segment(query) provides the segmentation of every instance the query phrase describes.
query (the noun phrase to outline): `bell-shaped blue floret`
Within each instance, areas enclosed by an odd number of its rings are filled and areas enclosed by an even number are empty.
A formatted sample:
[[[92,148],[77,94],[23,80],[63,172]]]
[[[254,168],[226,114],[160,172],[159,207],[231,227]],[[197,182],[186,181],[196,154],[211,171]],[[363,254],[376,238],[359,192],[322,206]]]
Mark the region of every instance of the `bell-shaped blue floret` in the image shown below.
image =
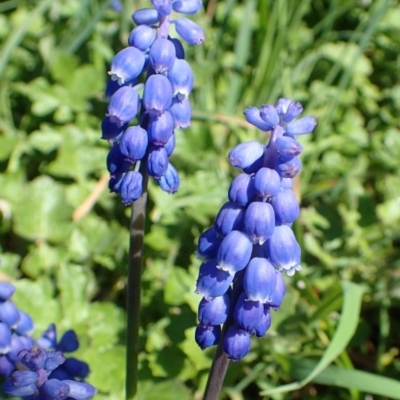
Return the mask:
[[[257,325],[260,321],[263,315],[263,305],[258,301],[253,301],[247,300],[247,294],[243,291],[236,304],[233,315],[234,320],[238,327],[250,333]]]
[[[288,161],[280,158],[279,156],[276,163],[276,169],[279,174],[282,178],[293,178],[301,171],[302,165],[300,160],[298,157],[294,157]]]
[[[149,55],[149,59],[150,63],[154,70],[158,74],[165,73],[171,69],[176,59],[176,54],[175,47],[172,42],[164,38],[160,38],[155,40],[150,49]]]
[[[241,206],[247,206],[254,198],[256,194],[254,187],[254,180],[249,174],[242,173],[235,177],[230,186],[228,193],[228,197],[230,202],[237,204]]]
[[[238,168],[243,169],[247,173],[254,173],[262,167],[263,158],[264,156],[265,146],[256,141],[251,141],[243,143],[236,146],[230,151],[228,156],[229,162],[232,166]]]
[[[19,358],[23,365],[25,365],[28,369],[36,371],[40,369],[43,369],[45,364],[46,358],[46,352],[44,349],[40,348],[34,348],[27,350],[23,350],[18,354],[18,358]]]
[[[272,298],[269,305],[274,311],[278,310],[285,296],[286,292],[286,285],[282,273],[278,272],[276,278],[276,284],[275,289],[273,293]]]
[[[253,250],[253,244],[248,236],[240,231],[233,230],[224,238],[219,247],[217,258],[218,260],[218,268],[229,273],[229,274],[233,275],[237,272],[245,268],[249,261]]]
[[[177,32],[182,38],[185,41],[190,45],[200,45],[204,40],[204,33],[202,28],[194,22],[186,18],[180,18],[175,21],[175,27]]]
[[[36,372],[32,371],[17,371],[12,374],[11,379],[12,382],[15,387],[20,387],[28,385],[34,383],[39,377],[39,376]]]
[[[217,260],[213,259],[205,262],[200,266],[199,276],[197,282],[196,293],[201,295],[208,299],[216,297],[221,296],[227,292],[233,280],[233,276],[226,272],[222,270],[217,268]]]
[[[306,116],[306,117],[296,120],[293,121],[288,123],[285,128],[286,134],[293,135],[299,135],[311,133],[314,129],[316,127],[317,123],[314,117],[310,116]]]
[[[120,148],[118,144],[114,144],[111,148],[107,156],[107,160],[106,160],[108,171],[109,171],[111,175],[116,175],[125,172],[129,169],[130,163],[126,160],[126,156],[125,156],[121,153]]]
[[[151,8],[144,8],[136,11],[132,14],[132,18],[135,24],[138,25],[152,25],[157,23],[160,19],[160,14],[155,9]]]
[[[175,97],[172,101],[171,107],[169,109],[174,121],[174,129],[181,128],[185,129],[190,126],[191,118],[191,114],[192,112],[190,103],[188,99],[186,98],[180,101],[178,97]]]
[[[119,126],[122,126],[128,123],[136,117],[138,111],[139,101],[139,97],[138,92],[134,89],[128,86],[123,86],[112,95],[107,109],[108,111],[106,115],[109,117],[111,122]]]
[[[300,103],[295,101],[291,101],[288,106],[286,111],[283,116],[283,121],[287,123],[290,122],[299,115],[303,112],[303,107]]]
[[[0,282],[0,301],[5,301],[9,299],[12,296],[15,291],[15,287],[11,284],[4,282]]]
[[[174,44],[176,53],[176,58],[179,59],[184,59],[185,57],[185,52],[183,46],[181,42],[178,38],[174,38],[168,37],[168,41],[169,40]]]
[[[128,38],[128,42],[129,46],[132,46],[142,51],[146,51],[153,43],[156,37],[156,33],[154,29],[146,25],[140,25],[132,30]]]
[[[44,368],[47,372],[51,372],[57,368],[65,362],[65,358],[61,352],[59,351],[47,351],[45,354],[45,359]]]
[[[218,236],[216,231],[214,227],[210,227],[199,236],[196,254],[199,258],[203,260],[203,261],[212,259],[217,257],[219,247],[222,241],[222,237]]]
[[[186,14],[195,14],[198,10],[202,8],[202,1],[200,0],[176,0],[172,3],[172,7],[175,12]]]
[[[226,293],[221,296],[215,297],[209,300],[203,298],[200,302],[198,310],[198,316],[200,324],[205,326],[212,325],[219,325],[224,324],[228,316],[230,307],[230,294]]]
[[[290,99],[286,98],[279,98],[275,105],[275,108],[279,116],[283,116],[287,111],[290,104],[290,103],[294,102]]]
[[[69,330],[64,333],[59,343],[57,344],[56,349],[64,353],[67,352],[71,352],[76,351],[79,347],[79,342],[76,334],[74,330]]]
[[[10,328],[6,323],[0,322],[0,354],[7,354],[11,349],[11,333]]]
[[[54,400],[62,400],[66,399],[69,395],[70,391],[69,386],[63,381],[61,381],[57,379],[50,379],[44,383],[41,387],[39,393],[41,393],[45,396],[43,397],[46,398]]]
[[[249,300],[255,301],[259,301],[262,303],[268,303],[271,301],[276,285],[276,278],[277,272],[271,263],[264,258],[253,258],[246,268],[243,279],[243,286]]]
[[[140,197],[143,191],[143,179],[142,175],[138,172],[134,171],[128,171],[125,175],[121,183],[120,191],[122,203],[125,205],[129,205]]]
[[[253,243],[257,243],[262,244],[271,236],[274,230],[275,226],[275,218],[274,211],[272,207],[269,203],[253,202],[247,208],[245,212],[244,219],[244,231],[250,238]]]
[[[272,198],[271,203],[275,213],[276,225],[289,224],[293,223],[299,216],[300,214],[300,209],[298,201],[294,192],[290,189],[282,189],[276,196]]]
[[[171,84],[172,88],[173,96],[178,96],[179,100],[183,100],[183,99],[188,97],[190,92],[193,88],[194,80],[192,69],[187,61],[182,59],[176,59],[172,67],[168,73],[168,78]]]
[[[0,377],[4,377],[5,378],[9,376],[14,370],[15,367],[13,362],[5,355],[0,355]]]
[[[172,0],[151,0],[151,2],[153,6],[157,11],[159,14],[165,16],[171,14],[172,10]]]
[[[239,360],[247,355],[250,349],[251,342],[250,335],[247,331],[241,329],[236,325],[234,324],[229,327],[227,332],[223,340],[223,350],[233,362]]]
[[[270,327],[272,322],[271,318],[270,309],[268,305],[264,305],[263,308],[263,312],[261,317],[258,323],[251,332],[251,334],[253,334],[260,338],[264,336]]]
[[[195,340],[198,345],[203,350],[214,345],[218,344],[221,336],[221,328],[219,325],[213,326],[204,326],[200,324],[197,327],[195,333]]]
[[[279,156],[282,160],[289,160],[296,156],[297,156],[301,153],[303,149],[301,145],[294,137],[288,136],[281,136],[276,139],[275,144],[276,149]]]
[[[177,192],[179,188],[180,182],[180,180],[178,172],[175,168],[171,163],[168,163],[167,172],[166,170],[165,174],[158,179],[158,183],[161,189],[169,194],[173,194]]]
[[[11,348],[7,356],[10,360],[14,362],[18,362],[19,360],[19,356],[18,358],[19,353],[23,350],[28,350],[34,346],[34,340],[30,337],[24,336],[20,336],[16,334],[12,334],[11,343]]]
[[[260,111],[258,108],[251,106],[246,109],[244,113],[245,117],[247,121],[248,122],[259,129],[263,131],[269,131],[271,130],[271,126],[263,120],[262,120],[260,115]]]
[[[258,196],[262,197],[264,199],[270,198],[274,196],[278,193],[280,189],[281,179],[278,173],[274,170],[269,168],[263,167],[257,171],[254,177],[254,188]]]
[[[54,323],[51,323],[49,326],[36,341],[39,347],[41,347],[45,349],[52,349],[56,348],[57,344],[57,332],[56,327]]]
[[[62,382],[68,385],[69,389],[69,393],[68,397],[77,400],[86,400],[92,398],[97,392],[97,390],[91,385],[85,382],[79,382],[72,380],[63,380]]]
[[[157,146],[163,146],[166,144],[173,133],[174,125],[174,121],[172,116],[169,111],[166,111],[159,116],[155,115],[151,115],[147,131],[148,136],[148,140],[153,144]]]
[[[147,133],[144,129],[139,126],[132,126],[127,128],[127,129],[122,136],[119,145],[120,152],[122,153],[129,162],[134,163],[144,157],[146,153],[148,142],[148,137]]]
[[[170,137],[167,142],[164,146],[165,149],[167,153],[168,157],[172,155],[174,148],[175,150],[176,138],[174,132]]]
[[[230,202],[226,202],[222,207],[218,213],[215,220],[214,226],[217,234],[221,236],[225,236],[233,230],[241,230],[243,225],[244,207],[242,207]]]
[[[15,327],[18,323],[20,319],[20,314],[18,309],[15,305],[15,304],[10,301],[6,300],[8,301],[0,302],[0,321],[1,321],[6,324],[10,327]]]
[[[263,121],[267,124],[269,128],[268,130],[272,130],[274,127],[278,125],[280,121],[278,113],[275,107],[267,104],[268,105],[262,105],[260,109],[260,116]]]
[[[149,77],[145,84],[143,96],[143,103],[147,113],[153,114],[160,115],[166,110],[170,107],[172,100],[172,88],[168,78],[160,74],[156,74]]]
[[[116,141],[119,140],[120,135],[122,135],[122,134],[126,128],[126,125],[121,126],[118,124],[111,122],[110,117],[105,117],[103,118],[101,126],[102,133],[102,137],[100,138],[107,140],[112,144]]]
[[[111,63],[111,67],[109,73],[112,80],[117,81],[121,85],[131,81],[140,75],[143,69],[145,62],[145,57],[143,53],[138,49],[134,47],[127,47],[122,50],[115,55]]]
[[[149,175],[157,179],[161,178],[166,172],[168,168],[168,162],[169,164],[167,153],[163,147],[158,147],[152,146],[148,153],[147,164],[147,168]]]
[[[300,270],[301,268],[300,264],[301,260],[301,249],[290,227],[286,225],[282,225],[276,227],[272,236],[264,245],[269,259],[273,265],[277,270],[285,272],[290,276],[294,274],[296,270]]]
[[[33,332],[34,328],[34,324],[32,319],[29,315],[24,312],[20,310],[19,309],[19,314],[20,316],[18,324],[14,327],[15,331],[20,335],[24,335],[26,334],[28,335]]]
[[[72,357],[66,359],[62,367],[67,373],[70,377],[84,379],[89,375],[90,371],[88,364],[85,362]],[[52,377],[54,377],[53,374]]]

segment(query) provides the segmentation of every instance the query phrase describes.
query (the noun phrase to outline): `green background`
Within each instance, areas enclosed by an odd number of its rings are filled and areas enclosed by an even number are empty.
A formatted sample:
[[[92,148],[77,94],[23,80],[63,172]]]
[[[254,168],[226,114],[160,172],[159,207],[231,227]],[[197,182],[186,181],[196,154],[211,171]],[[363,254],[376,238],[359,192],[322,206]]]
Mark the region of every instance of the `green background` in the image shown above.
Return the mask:
[[[196,79],[192,95],[193,119],[190,129],[177,131],[177,146],[172,159],[181,176],[180,192],[170,197],[151,182],[146,236],[141,337],[139,400],[201,399],[214,349],[202,353],[193,340],[199,298],[194,292],[199,263],[194,256],[198,235],[212,224],[215,215],[226,200],[230,181],[236,173],[226,162],[230,148],[246,139],[267,142],[265,135],[246,123],[242,114],[247,106],[274,102],[282,96],[300,101],[319,124],[312,135],[301,137],[303,170],[295,188],[301,200],[302,215],[293,228],[303,250],[303,270],[287,280],[287,296],[280,310],[273,314],[273,325],[265,338],[253,341],[251,352],[243,361],[230,364],[222,399],[400,399],[400,301],[400,2],[395,0],[242,0],[209,0],[193,19],[205,29],[206,40],[202,46],[185,49]],[[36,318],[36,336],[53,321],[61,333],[70,328],[77,330],[81,345],[75,355],[89,362],[92,372],[88,380],[100,390],[95,399],[122,400],[124,383],[125,306],[129,217],[131,209],[123,207],[118,197],[108,193],[105,162],[109,144],[100,139],[100,123],[107,105],[102,99],[111,57],[124,46],[133,24],[129,16],[135,9],[151,6],[149,1],[124,0],[124,12],[113,11],[107,0],[0,1],[0,280],[12,282],[18,289],[13,298],[19,307]]]

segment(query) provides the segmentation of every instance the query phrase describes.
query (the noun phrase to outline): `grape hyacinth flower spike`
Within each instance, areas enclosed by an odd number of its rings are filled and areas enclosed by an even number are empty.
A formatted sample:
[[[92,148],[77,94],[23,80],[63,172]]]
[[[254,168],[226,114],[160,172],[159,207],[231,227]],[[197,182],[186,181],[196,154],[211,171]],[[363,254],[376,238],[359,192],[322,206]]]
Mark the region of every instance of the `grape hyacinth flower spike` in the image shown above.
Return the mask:
[[[195,340],[202,349],[212,346],[222,340],[222,349],[229,359],[235,361],[241,359],[250,351],[250,336],[263,337],[271,326],[271,310],[278,310],[285,296],[284,274],[291,276],[300,269],[301,251],[291,228],[292,223],[299,217],[300,210],[298,201],[292,189],[293,179],[301,169],[301,163],[298,157],[303,148],[297,140],[298,135],[312,133],[317,123],[312,116],[297,118],[303,110],[302,104],[282,97],[275,105],[262,105],[260,109],[250,106],[245,112],[246,121],[263,131],[270,132],[268,144],[251,141],[238,145],[230,151],[228,158],[231,165],[242,171],[230,184],[228,196],[229,201],[223,205],[216,217],[214,225],[200,236],[196,253],[203,261],[197,282],[196,292],[203,296],[199,308],[199,324],[196,330]]]
[[[191,115],[191,106],[188,98],[194,83],[193,73],[189,64],[184,59],[184,51],[180,39],[169,37],[169,26],[175,24],[175,30],[182,39],[190,45],[199,45],[205,40],[202,28],[188,18],[182,17],[172,20],[171,12],[189,15],[196,13],[202,6],[201,0],[151,0],[152,8],[141,9],[134,12],[132,18],[136,26],[129,35],[128,46],[117,53],[112,61],[109,73],[110,77],[105,96],[109,101],[106,115],[102,123],[102,138],[109,141],[112,146],[107,159],[107,165],[110,175],[109,190],[120,194],[123,204],[129,205],[140,197],[147,182],[144,175],[151,175],[159,185],[162,190],[170,194],[175,193],[179,187],[179,174],[169,160],[175,145],[175,129],[186,128],[190,125]],[[143,86],[143,96],[139,97],[139,90]]]

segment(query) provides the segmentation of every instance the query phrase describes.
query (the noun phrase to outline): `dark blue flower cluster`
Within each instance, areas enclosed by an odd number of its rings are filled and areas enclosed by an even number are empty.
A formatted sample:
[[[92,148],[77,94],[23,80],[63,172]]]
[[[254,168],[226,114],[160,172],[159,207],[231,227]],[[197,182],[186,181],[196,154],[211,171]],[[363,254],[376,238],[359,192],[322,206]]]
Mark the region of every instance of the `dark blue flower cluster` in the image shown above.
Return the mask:
[[[90,372],[87,363],[72,357],[66,359],[62,354],[77,350],[80,345],[74,330],[67,331],[58,343],[55,325],[51,324],[47,330],[36,341],[30,336],[34,330],[34,325],[32,319],[29,315],[18,309],[10,299],[16,289],[10,283],[0,282],[0,377],[8,378],[2,386],[4,392],[15,397],[21,397],[25,400],[72,399],[82,400],[89,399],[96,393],[96,389],[86,383],[82,382]],[[50,349],[55,351],[45,351]]]
[[[196,292],[203,296],[199,306],[199,324],[194,338],[202,349],[217,344],[221,337],[221,324],[226,324],[226,333],[223,338],[223,349],[232,361],[241,359],[249,352],[251,335],[263,337],[271,325],[271,309],[278,310],[285,295],[284,273],[290,276],[300,269],[301,251],[291,228],[292,223],[298,218],[300,211],[297,199],[292,189],[293,179],[301,169],[301,163],[298,157],[303,149],[295,136],[312,132],[317,122],[312,116],[296,119],[303,110],[302,104],[282,97],[275,105],[264,105],[259,109],[250,106],[245,112],[246,120],[264,132],[271,132],[268,145],[253,141],[240,144],[229,152],[229,163],[242,171],[231,183],[228,194],[229,201],[223,205],[216,217],[214,225],[201,235],[198,242],[197,254],[203,261],[199,273]]]
[[[148,174],[157,181],[161,189],[169,193],[176,193],[180,184],[178,172],[168,160],[175,147],[175,129],[189,127],[191,117],[191,108],[188,96],[193,87],[194,80],[191,68],[184,58],[184,50],[180,40],[167,36],[172,22],[179,36],[190,45],[198,45],[204,41],[203,29],[187,18],[170,19],[172,12],[194,14],[203,6],[201,0],[151,0],[153,7],[137,10],[132,16],[134,22],[137,26],[131,32],[128,39],[128,46],[115,55],[109,72],[111,79],[106,90],[106,96],[109,100],[107,113],[102,122],[102,138],[107,140],[113,145],[107,157],[107,166],[110,173],[109,190],[120,194],[124,204],[128,205],[139,198],[143,189],[143,177],[139,170],[141,163],[145,163]],[[139,84],[142,75],[145,81],[142,97],[138,94],[143,85]],[[138,121],[136,125],[129,124],[138,116]]]

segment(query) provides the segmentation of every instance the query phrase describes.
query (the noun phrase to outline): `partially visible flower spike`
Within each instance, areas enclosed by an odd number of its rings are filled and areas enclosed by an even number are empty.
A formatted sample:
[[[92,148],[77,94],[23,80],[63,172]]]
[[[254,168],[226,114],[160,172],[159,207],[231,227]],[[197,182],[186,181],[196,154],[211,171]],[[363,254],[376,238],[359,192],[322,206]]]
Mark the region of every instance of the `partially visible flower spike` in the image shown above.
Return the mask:
[[[284,298],[286,290],[283,274],[291,276],[301,268],[301,250],[291,228],[292,223],[299,217],[300,208],[293,190],[293,179],[301,169],[299,156],[303,149],[295,137],[302,134],[311,133],[317,124],[312,116],[297,119],[303,110],[302,104],[282,97],[275,105],[263,105],[260,109],[250,106],[245,112],[246,121],[263,131],[271,131],[268,144],[251,141],[237,145],[229,152],[228,159],[231,165],[243,171],[231,182],[228,195],[229,201],[222,206],[215,219],[214,226],[203,233],[198,240],[197,256],[204,261],[200,268],[196,292],[204,296],[199,305],[199,323],[195,336],[196,343],[203,349],[218,343],[218,334],[222,324],[227,324],[226,334],[222,339],[223,350],[233,362],[242,358],[250,351],[250,336],[264,337],[271,324],[271,310],[278,310]]]
[[[169,36],[169,26],[174,23],[177,34],[190,45],[200,45],[204,40],[204,33],[201,27],[189,19],[181,17],[170,21],[171,13],[193,14],[202,8],[202,0],[151,0],[152,7],[135,11],[132,16],[133,22],[137,25],[131,32],[128,39],[128,46],[117,53],[111,63],[109,74],[111,79],[107,87],[105,97],[109,102],[106,116],[102,123],[102,138],[109,141],[112,146],[107,159],[107,166],[110,173],[109,189],[120,194],[123,204],[129,205],[141,196],[143,189],[142,164],[149,175],[153,177],[163,191],[172,194],[178,190],[180,181],[178,171],[174,168],[169,159],[175,146],[175,130],[180,128],[185,129],[190,126],[192,112],[189,100],[189,96],[194,84],[193,73],[190,66],[184,59],[184,50],[180,40]],[[137,90],[143,86],[143,93],[141,99]]]

